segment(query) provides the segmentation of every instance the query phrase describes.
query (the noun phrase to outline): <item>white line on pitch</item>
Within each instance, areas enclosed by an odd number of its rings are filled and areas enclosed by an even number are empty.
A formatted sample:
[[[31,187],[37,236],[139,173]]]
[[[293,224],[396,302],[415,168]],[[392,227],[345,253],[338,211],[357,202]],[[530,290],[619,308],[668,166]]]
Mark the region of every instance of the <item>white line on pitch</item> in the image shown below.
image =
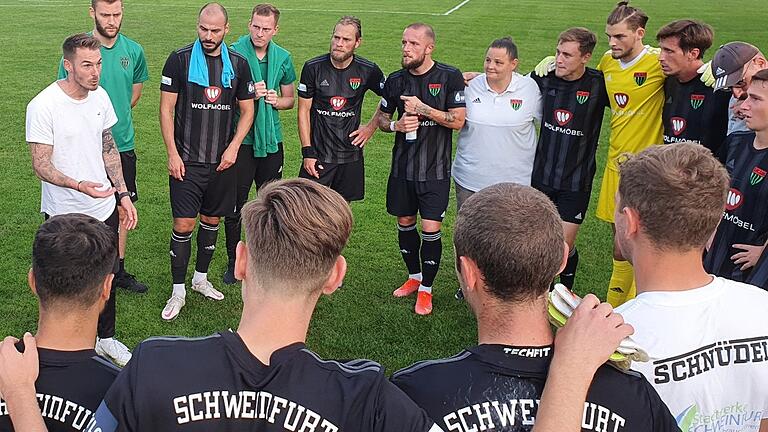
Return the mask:
[[[470,1],[471,0],[463,0],[463,1],[454,7],[443,14],[444,15],[449,15],[459,9]]]

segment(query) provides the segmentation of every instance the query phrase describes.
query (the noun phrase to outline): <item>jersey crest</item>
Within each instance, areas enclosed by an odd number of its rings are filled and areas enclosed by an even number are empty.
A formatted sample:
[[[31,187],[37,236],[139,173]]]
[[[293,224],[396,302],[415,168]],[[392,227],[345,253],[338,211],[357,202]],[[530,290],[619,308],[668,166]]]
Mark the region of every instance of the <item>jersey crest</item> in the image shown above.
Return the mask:
[[[687,126],[687,122],[684,118],[680,117],[673,117],[670,119],[673,132],[674,135],[677,136],[684,132]]]
[[[766,175],[766,171],[762,169],[757,166],[755,166],[752,171],[750,175],[750,183],[753,187],[754,186],[758,184],[763,180],[765,175]]]
[[[439,94],[442,87],[442,84],[438,83],[429,83],[428,86],[429,93],[434,97],[435,97]]]
[[[120,63],[122,67],[122,68],[127,70],[130,63],[129,58],[126,56],[122,56],[120,59]]]
[[[221,88],[214,86],[208,86],[204,91],[207,100],[211,103],[215,103],[219,98],[222,92]]]
[[[554,111],[555,117],[556,122],[561,126],[564,126],[570,122],[573,117],[573,114],[569,111],[562,109],[558,109]]]
[[[590,92],[586,91],[577,91],[576,94],[576,99],[579,104],[584,104],[588,99],[590,95]]]
[[[726,205],[726,210],[731,211],[736,209],[743,204],[743,195],[737,188],[732,188],[728,190]]]
[[[614,98],[617,104],[620,108],[625,108],[629,102],[629,98],[628,94],[624,93],[614,93]]]
[[[705,95],[701,94],[691,94],[690,98],[690,102],[693,109],[695,110],[699,109],[702,105],[705,99]]]
[[[330,98],[330,103],[333,108],[333,109],[337,111],[341,109],[346,105],[347,101],[347,99],[343,97],[339,96],[334,96]]]
[[[647,72],[637,72],[635,73],[634,74],[634,79],[636,83],[638,86],[642,86],[645,82],[647,78]]]
[[[523,103],[523,100],[521,99],[511,99],[510,102],[511,107],[516,111],[520,109]]]
[[[359,87],[361,83],[361,78],[350,78],[349,80],[349,84],[352,89],[353,90],[357,90]]]

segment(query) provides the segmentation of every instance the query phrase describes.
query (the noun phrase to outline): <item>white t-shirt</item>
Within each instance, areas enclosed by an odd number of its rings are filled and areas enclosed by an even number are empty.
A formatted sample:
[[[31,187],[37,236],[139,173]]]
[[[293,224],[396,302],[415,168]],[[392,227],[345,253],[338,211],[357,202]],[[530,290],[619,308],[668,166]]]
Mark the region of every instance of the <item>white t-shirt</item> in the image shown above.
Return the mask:
[[[510,84],[502,94],[497,93],[488,86],[485,73],[470,81],[465,91],[466,111],[466,121],[458,136],[457,149],[452,171],[455,182],[470,191],[477,191],[491,185],[503,182],[512,182],[530,186],[531,177],[537,144],[536,125],[533,120],[541,121],[542,99],[538,86],[534,80],[529,77],[514,73]]]
[[[701,288],[678,292],[645,292],[616,309],[635,328],[634,340],[647,351],[651,358],[648,363],[633,362],[632,368],[644,374],[667,405],[683,431],[717,431],[721,432],[758,431],[761,419],[768,418],[768,292],[754,286],[716,277],[711,283]]]
[[[117,118],[106,91],[100,87],[90,92],[84,100],[71,99],[55,81],[38,94],[27,106],[26,121],[26,142],[53,145],[52,163],[55,168],[64,174],[78,181],[84,180],[111,186],[102,157],[102,132],[116,124]],[[70,213],[82,213],[104,221],[115,211],[116,200],[112,195],[105,198],[93,198],[74,189],[59,186],[42,181],[41,211],[51,215]]]

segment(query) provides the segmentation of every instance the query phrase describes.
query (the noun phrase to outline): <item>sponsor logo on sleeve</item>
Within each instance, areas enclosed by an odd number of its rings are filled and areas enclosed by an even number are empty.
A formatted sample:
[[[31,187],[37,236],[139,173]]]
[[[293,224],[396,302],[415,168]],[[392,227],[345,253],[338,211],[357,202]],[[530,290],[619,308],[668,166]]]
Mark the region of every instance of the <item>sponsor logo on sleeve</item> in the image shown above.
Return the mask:
[[[454,101],[457,103],[461,103],[465,101],[464,91],[457,91],[454,97]]]
[[[169,77],[163,75],[161,78],[161,83],[165,85],[172,85],[172,79]]]
[[[255,84],[251,81],[249,81],[247,86],[248,92],[249,93],[255,93]]]
[[[307,87],[306,84],[302,83],[299,83],[298,88],[299,91],[307,91]]]
[[[382,97],[380,103],[382,107],[387,108],[388,106],[387,100],[386,99]]]

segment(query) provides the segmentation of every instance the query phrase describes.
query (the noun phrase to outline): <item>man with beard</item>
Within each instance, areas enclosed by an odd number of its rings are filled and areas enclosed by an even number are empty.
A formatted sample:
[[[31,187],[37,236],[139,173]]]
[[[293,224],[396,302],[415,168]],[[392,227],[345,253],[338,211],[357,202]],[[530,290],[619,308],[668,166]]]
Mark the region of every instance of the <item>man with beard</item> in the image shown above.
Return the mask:
[[[708,147],[716,156],[720,154],[727,130],[729,97],[726,92],[715,92],[701,80],[702,73],[698,72],[704,64],[702,60],[705,51],[711,46],[714,35],[711,27],[702,22],[685,19],[671,22],[659,30],[656,37],[660,48],[659,61],[663,72],[666,77],[664,90],[666,97],[663,113],[664,139],[665,144],[687,141],[691,141]]]
[[[228,265],[223,277],[224,284],[233,284],[237,282],[234,276],[235,248],[241,237],[240,210],[248,198],[252,183],[258,189],[267,182],[282,178],[284,156],[282,131],[279,110],[291,110],[294,105],[294,83],[296,76],[290,53],[272,40],[279,30],[280,11],[273,4],[265,3],[254,6],[248,26],[250,33],[241,37],[230,47],[247,59],[255,85],[256,96],[254,121],[240,148],[234,168],[237,178],[236,208],[234,213],[225,217],[225,230]],[[235,111],[235,119],[239,119],[239,113]]]
[[[113,230],[116,238],[119,224],[115,193],[126,216],[122,226],[127,230],[135,228],[137,221],[136,211],[123,177],[120,159],[111,130],[118,121],[107,94],[99,85],[101,57],[99,40],[89,34],[78,34],[66,39],[63,45],[64,66],[67,72],[67,78],[53,83],[37,95],[27,106],[26,127],[26,139],[30,148],[34,173],[42,180],[41,209],[46,219],[59,214],[81,213],[102,221]],[[122,366],[132,357],[126,346],[114,338],[116,311],[114,284],[109,298],[98,320],[96,350]],[[118,267],[116,259],[113,271]]]
[[[303,65],[299,87],[298,127],[302,146],[303,164],[299,172],[300,177],[312,179],[337,191],[349,202],[363,199],[365,182],[363,155],[363,147],[376,130],[378,110],[364,127],[360,127],[360,116],[365,93],[369,89],[381,97],[385,78],[380,68],[375,63],[354,54],[362,41],[361,21],[356,17],[344,16],[335,25],[331,41],[330,52],[309,60]]]
[[[391,74],[386,82],[380,108],[379,127],[384,132],[396,132],[391,169],[387,187],[387,211],[397,217],[400,250],[409,274],[407,281],[392,294],[396,297],[403,297],[418,292],[415,310],[417,314],[426,315],[432,312],[432,286],[438,270],[442,251],[441,224],[449,201],[452,131],[462,129],[465,119],[464,81],[460,71],[454,67],[434,61],[431,56],[435,45],[435,33],[431,26],[423,23],[413,23],[404,30],[402,41],[402,69]],[[422,217],[422,231],[421,240],[416,229],[417,215]],[[396,110],[400,114],[397,121],[391,120]]]
[[[220,217],[231,214],[236,205],[236,172],[230,168],[235,163],[241,143],[251,127],[254,114],[254,85],[247,60],[241,55],[228,49],[222,42],[229,29],[226,9],[218,3],[209,3],[201,8],[197,28],[199,39],[192,44],[171,53],[164,67],[161,82],[160,117],[161,130],[168,154],[170,199],[173,216],[173,230],[170,243],[171,269],[173,281],[173,292],[162,312],[162,319],[173,320],[185,304],[186,291],[185,282],[191,251],[192,232],[199,214],[200,220],[197,238],[197,258],[191,289],[210,299],[222,300],[224,296],[207,280],[207,273],[215,248]],[[241,114],[234,130],[232,126],[235,102]]]
[[[89,12],[94,22],[94,29],[89,33],[101,42],[102,70],[99,84],[108,94],[118,119],[117,124],[111,129],[120,155],[123,174],[131,199],[134,203],[138,200],[136,181],[136,169],[137,157],[135,151],[135,133],[131,109],[137,104],[142,92],[143,84],[149,77],[143,47],[120,32],[123,16],[123,7],[122,0],[92,0]],[[119,233],[119,268],[113,282],[116,286],[134,292],[143,293],[147,291],[147,286],[139,281],[125,269],[125,262],[127,238],[127,230],[121,229]],[[59,67],[58,79],[64,79],[68,75],[61,60]],[[120,220],[124,221],[126,216],[122,208],[118,207]]]

